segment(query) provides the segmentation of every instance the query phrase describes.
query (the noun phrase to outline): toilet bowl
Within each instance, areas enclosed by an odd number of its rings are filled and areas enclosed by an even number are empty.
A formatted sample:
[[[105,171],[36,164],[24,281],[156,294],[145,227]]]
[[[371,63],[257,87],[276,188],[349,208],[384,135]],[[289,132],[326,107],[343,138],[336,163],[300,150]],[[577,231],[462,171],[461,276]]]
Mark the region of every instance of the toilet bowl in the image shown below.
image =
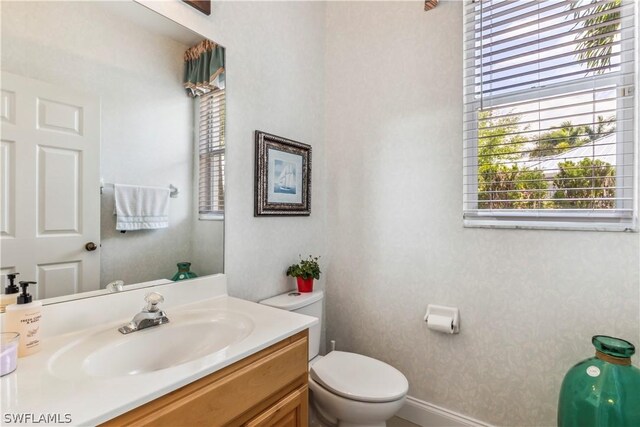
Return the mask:
[[[333,351],[323,357],[319,355],[320,332],[322,321],[322,290],[309,293],[290,292],[259,302],[266,305],[316,317],[321,321],[309,329],[309,384],[311,413],[317,414],[317,420],[311,420],[310,425],[318,425],[318,421],[324,425],[344,427],[386,427],[386,421],[394,415],[403,405],[408,391],[408,381],[402,373],[393,367],[377,359],[354,353],[338,351]]]
[[[338,351],[334,351],[310,366],[309,387],[312,396],[311,403],[325,423],[343,427],[356,426],[381,427],[386,425],[386,420],[392,417],[404,404],[408,388],[406,377],[396,369],[381,361],[358,354]]]
[[[343,398],[328,391],[311,379],[309,385],[311,401],[310,402],[317,413],[322,424],[329,425],[337,425],[341,427],[359,426],[376,427],[382,427],[386,426],[386,420],[390,419],[395,413],[401,409],[405,401],[405,396],[398,400],[387,402],[379,402],[373,403],[361,402]]]

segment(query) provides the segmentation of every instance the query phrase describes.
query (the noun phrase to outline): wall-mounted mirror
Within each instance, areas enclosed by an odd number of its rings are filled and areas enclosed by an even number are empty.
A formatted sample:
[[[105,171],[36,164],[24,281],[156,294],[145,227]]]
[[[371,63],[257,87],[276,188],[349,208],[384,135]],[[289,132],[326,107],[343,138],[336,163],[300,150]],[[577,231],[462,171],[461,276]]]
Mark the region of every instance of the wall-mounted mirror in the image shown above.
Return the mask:
[[[145,282],[166,283],[176,275],[178,262],[191,262],[190,270],[200,276],[223,272],[223,223],[222,204],[224,178],[224,105],[220,106],[220,92],[209,97],[206,106],[202,98],[188,97],[183,84],[185,52],[205,38],[135,2],[1,2],[2,71],[0,181],[1,274],[20,272],[19,279],[39,282],[32,292],[39,299],[99,291],[118,279],[126,285]],[[166,227],[123,231],[117,225],[125,215],[114,216],[117,184],[119,205],[133,209],[126,215],[135,216],[141,208],[147,223],[156,212]],[[217,156],[202,156],[204,138],[216,138]],[[122,185],[137,187],[127,195]]]

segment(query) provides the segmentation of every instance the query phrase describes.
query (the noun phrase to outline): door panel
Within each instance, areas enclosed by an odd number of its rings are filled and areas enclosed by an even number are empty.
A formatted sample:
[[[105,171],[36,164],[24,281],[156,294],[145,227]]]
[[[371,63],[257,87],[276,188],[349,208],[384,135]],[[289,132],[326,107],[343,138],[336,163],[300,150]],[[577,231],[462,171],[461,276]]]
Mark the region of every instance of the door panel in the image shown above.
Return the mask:
[[[79,221],[82,214],[81,209],[80,192],[81,152],[74,150],[38,146],[38,153],[38,212],[39,236],[54,234],[78,234],[82,232]]]
[[[7,90],[2,90],[0,97],[0,116],[2,123],[6,123],[15,124],[15,93]]]
[[[0,143],[0,208],[0,236],[6,238],[11,238],[15,237],[15,145],[13,141],[8,141],[2,140]]]
[[[3,271],[10,269],[20,272],[22,280],[36,280],[40,283],[32,291],[38,299],[99,289],[100,259],[99,151],[100,135],[100,106],[99,97],[76,93],[69,89],[7,73],[2,73],[2,92],[0,98],[0,117],[2,121],[2,143],[0,163],[0,216],[1,266]],[[98,250],[87,252],[83,246],[90,241],[97,242]]]
[[[75,262],[70,262],[42,265],[38,265],[37,281],[41,292],[48,298],[76,293],[79,291],[79,285],[81,274],[81,263],[77,261]]]
[[[37,98],[37,107],[38,117],[37,121],[39,130],[68,133],[78,135],[82,135],[83,116],[83,108],[78,105],[72,105],[45,99]]]

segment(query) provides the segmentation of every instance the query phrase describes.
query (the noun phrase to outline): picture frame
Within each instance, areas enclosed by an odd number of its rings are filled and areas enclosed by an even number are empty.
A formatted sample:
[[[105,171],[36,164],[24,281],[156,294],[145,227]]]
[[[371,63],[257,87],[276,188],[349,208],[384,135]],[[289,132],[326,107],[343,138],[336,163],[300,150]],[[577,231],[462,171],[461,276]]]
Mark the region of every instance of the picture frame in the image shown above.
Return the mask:
[[[300,142],[256,130],[255,135],[255,203],[254,216],[309,216],[311,212],[311,178],[312,150],[311,146]]]
[[[211,0],[183,0],[183,2],[187,4],[206,15],[210,15],[211,13]]]

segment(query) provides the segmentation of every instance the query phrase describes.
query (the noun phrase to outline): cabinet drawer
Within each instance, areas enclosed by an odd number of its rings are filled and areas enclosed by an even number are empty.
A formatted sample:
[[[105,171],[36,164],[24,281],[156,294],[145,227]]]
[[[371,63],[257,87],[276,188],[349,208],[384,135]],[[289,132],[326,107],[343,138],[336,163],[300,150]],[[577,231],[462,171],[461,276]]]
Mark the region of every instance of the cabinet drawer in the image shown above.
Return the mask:
[[[308,422],[308,386],[304,385],[282,399],[249,422],[245,424],[245,427],[292,427],[307,426]]]
[[[144,426],[148,425],[173,427],[186,426],[210,426],[239,425],[254,417],[292,391],[306,384],[308,364],[308,338],[305,330],[241,361],[181,388],[107,422],[105,426]]]

